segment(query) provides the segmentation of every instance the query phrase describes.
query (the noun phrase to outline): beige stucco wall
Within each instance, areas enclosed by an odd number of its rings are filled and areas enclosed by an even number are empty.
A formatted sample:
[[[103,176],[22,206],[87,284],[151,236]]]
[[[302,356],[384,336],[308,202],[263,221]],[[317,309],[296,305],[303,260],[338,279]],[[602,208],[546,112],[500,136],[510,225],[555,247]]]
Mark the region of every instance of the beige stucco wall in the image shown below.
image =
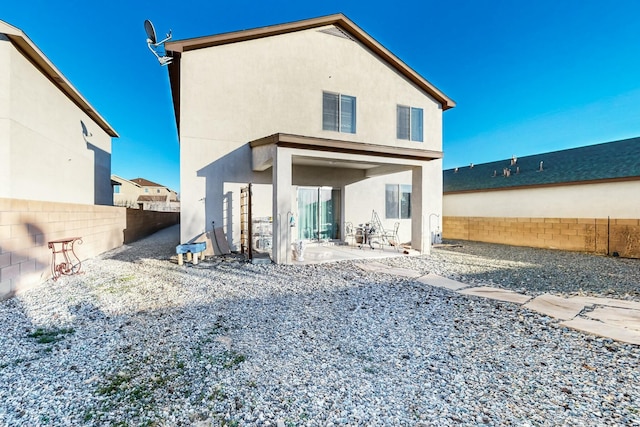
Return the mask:
[[[9,100],[11,79],[10,66],[10,57],[12,46],[5,35],[0,34],[0,197],[4,194],[8,192],[8,184],[11,174],[10,138]]]
[[[400,147],[421,148],[440,151],[442,138],[441,110],[440,105],[357,42],[311,29],[232,44],[185,52],[181,59],[181,104],[180,133],[181,177],[181,240],[187,241],[211,227],[211,222],[238,221],[224,216],[228,210],[224,205],[225,183],[244,184],[248,183],[269,184],[272,179],[271,169],[261,172],[251,172],[251,151],[247,142],[276,133],[284,133]],[[384,186],[389,180],[380,178],[365,181],[364,171],[333,168],[329,171],[293,166],[293,185],[328,185],[347,188],[347,196],[362,196],[343,208],[347,220],[359,221],[364,206],[379,196],[382,207],[378,209],[384,213]],[[357,134],[322,131],[322,94],[324,90],[357,97]],[[396,109],[398,104],[424,108],[424,143],[396,140]],[[441,182],[441,168],[427,167],[428,173],[435,184]],[[441,188],[434,189],[433,193],[435,211],[441,203]],[[411,173],[401,178],[411,183]],[[230,227],[238,233],[239,226],[234,224]]]
[[[401,223],[398,231],[400,242],[405,243],[411,241],[412,231],[412,219],[386,219],[385,214],[385,194],[386,184],[412,185],[412,172],[402,172],[394,174],[371,178],[367,183],[367,190],[363,191],[361,186],[347,186],[347,196],[350,200],[346,208],[346,220],[355,224],[364,223],[371,218],[374,209],[382,221],[385,228],[391,229],[396,221]],[[434,214],[431,218],[431,228],[435,231],[438,226],[441,230],[441,215],[442,199],[441,188],[437,181],[433,181],[430,173],[430,183],[426,190],[429,194],[424,211],[420,216],[420,221],[424,223],[425,236],[429,236],[429,215]],[[441,165],[441,161],[429,162],[428,168],[432,166],[437,171]],[[412,208],[415,208],[415,198],[412,194]],[[413,210],[412,217],[418,214]]]
[[[119,206],[133,207],[137,207],[137,201],[138,197],[141,193],[142,189],[137,185],[127,180],[112,176],[113,180],[121,183],[119,193],[113,193],[114,205]]]
[[[1,162],[9,164],[0,171],[0,197],[89,204],[110,204],[112,191],[110,185],[111,137],[62,92],[19,51],[5,38],[0,38],[0,146]],[[82,132],[82,122],[93,136],[85,138]]]
[[[624,182],[606,183],[512,190],[483,192],[460,194],[450,194],[444,196],[443,214],[447,216],[492,217],[575,218],[640,218],[640,200],[638,196],[640,192],[640,181]]]

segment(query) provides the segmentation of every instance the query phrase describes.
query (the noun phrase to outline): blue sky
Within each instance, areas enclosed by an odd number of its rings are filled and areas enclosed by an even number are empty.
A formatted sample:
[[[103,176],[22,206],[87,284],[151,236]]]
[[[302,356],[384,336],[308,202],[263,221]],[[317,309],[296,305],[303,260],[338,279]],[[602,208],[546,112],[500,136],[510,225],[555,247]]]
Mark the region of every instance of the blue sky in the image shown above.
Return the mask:
[[[171,29],[175,40],[282,23],[341,12],[458,103],[456,108],[444,112],[444,168],[449,168],[627,138],[640,135],[640,2],[633,0],[510,0],[490,0],[332,1],[313,2],[293,1],[251,1],[185,0],[181,2],[161,0],[153,2],[124,0],[68,1],[1,1],[0,19],[23,30],[121,136],[113,141],[112,172],[127,179],[142,177],[179,190],[179,147],[166,68],[160,66],[146,47],[143,20],[152,19],[159,37]]]

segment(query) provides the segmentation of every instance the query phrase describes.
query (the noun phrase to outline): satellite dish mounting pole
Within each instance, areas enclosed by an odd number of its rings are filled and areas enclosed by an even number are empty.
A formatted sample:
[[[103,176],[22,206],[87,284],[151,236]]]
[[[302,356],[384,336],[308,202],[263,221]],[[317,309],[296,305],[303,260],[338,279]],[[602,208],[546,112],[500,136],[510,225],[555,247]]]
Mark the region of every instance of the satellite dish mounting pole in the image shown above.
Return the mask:
[[[171,39],[172,35],[170,29],[164,40],[158,42],[157,39],[155,29],[151,21],[146,19],[144,23],[145,30],[147,34],[147,44],[149,49],[156,57],[161,65],[166,65],[171,64],[172,58],[166,55],[166,51],[164,51],[164,43]],[[163,54],[161,56],[157,50],[158,47],[162,47]]]

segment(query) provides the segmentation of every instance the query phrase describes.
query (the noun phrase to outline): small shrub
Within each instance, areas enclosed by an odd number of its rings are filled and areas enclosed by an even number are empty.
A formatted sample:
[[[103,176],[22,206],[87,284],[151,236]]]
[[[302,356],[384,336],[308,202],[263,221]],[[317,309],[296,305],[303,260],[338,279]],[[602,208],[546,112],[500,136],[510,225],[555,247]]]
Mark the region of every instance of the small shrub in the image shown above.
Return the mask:
[[[51,329],[47,330],[47,329],[38,328],[33,332],[27,335],[30,338],[35,339],[38,343],[43,344],[47,344],[54,343],[63,339],[65,335],[70,334],[75,332],[73,328]]]
[[[246,360],[246,356],[235,351],[224,351],[222,358],[222,366],[226,369],[230,369],[238,365]]]

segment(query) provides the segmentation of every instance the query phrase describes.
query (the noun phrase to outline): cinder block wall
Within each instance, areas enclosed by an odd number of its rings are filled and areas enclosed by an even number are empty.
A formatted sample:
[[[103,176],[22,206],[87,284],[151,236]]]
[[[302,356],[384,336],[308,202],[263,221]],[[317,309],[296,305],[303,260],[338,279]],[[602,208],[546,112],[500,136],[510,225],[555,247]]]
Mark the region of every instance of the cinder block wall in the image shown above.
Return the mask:
[[[90,258],[123,244],[124,235],[123,231],[126,227],[126,208],[119,207],[9,199],[0,198],[0,300],[9,297],[19,291],[38,284],[51,277],[51,251],[48,247],[48,241],[71,237],[82,237],[82,244],[76,246],[76,253],[82,260]]]
[[[443,221],[443,239],[476,241],[512,245],[607,254],[617,252],[619,256],[631,258],[640,258],[640,219],[575,218],[508,218],[486,217],[464,217],[444,216]]]
[[[180,219],[180,212],[169,212],[151,211],[136,209],[127,209],[126,220],[126,228],[124,231],[124,243],[129,243],[154,233],[162,229],[179,223]]]

